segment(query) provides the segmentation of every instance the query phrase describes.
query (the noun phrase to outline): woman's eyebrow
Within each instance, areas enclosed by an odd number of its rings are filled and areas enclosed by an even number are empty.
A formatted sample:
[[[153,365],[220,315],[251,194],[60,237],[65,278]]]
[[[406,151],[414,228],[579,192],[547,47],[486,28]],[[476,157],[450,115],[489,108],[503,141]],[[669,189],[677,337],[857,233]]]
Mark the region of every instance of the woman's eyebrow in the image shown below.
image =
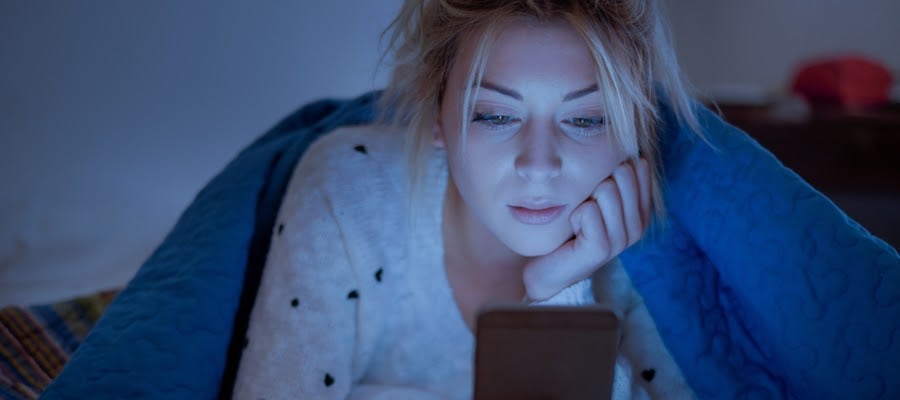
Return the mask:
[[[584,96],[594,92],[598,91],[598,86],[595,84],[590,86],[583,89],[577,90],[567,94],[564,96],[563,101],[564,102],[570,101]]]
[[[488,90],[494,91],[501,94],[515,99],[519,101],[523,101],[523,96],[519,93],[514,90],[492,83],[488,81],[482,80],[479,85],[481,87]]]
[[[485,89],[493,91],[520,101],[524,99],[521,94],[514,90],[485,80],[482,80],[478,86],[479,86]],[[595,84],[591,85],[591,86],[568,93],[564,96],[563,101],[564,102],[570,101],[584,96],[597,91],[599,87]]]

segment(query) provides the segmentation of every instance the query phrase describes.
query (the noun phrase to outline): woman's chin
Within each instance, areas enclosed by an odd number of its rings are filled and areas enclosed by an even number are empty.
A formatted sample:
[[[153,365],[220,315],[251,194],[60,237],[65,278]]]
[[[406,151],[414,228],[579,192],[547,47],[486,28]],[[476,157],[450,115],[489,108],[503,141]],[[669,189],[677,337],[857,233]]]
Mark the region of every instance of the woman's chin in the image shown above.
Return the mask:
[[[518,254],[525,257],[537,257],[544,256],[551,253],[564,244],[567,238],[528,237],[526,238],[518,238],[518,240],[512,240],[511,243],[507,243],[508,247],[513,251]]]

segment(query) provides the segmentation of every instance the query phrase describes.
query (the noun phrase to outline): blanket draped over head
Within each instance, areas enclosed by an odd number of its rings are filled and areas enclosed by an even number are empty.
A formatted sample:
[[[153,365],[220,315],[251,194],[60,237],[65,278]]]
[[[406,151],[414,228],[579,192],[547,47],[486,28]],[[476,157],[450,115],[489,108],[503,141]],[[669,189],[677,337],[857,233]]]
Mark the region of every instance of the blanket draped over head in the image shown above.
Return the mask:
[[[664,340],[691,386],[700,398],[900,398],[900,259],[895,249],[871,235],[741,131],[698,104],[705,142],[677,123],[665,106],[660,124],[662,168],[667,218],[620,258],[646,303]],[[295,164],[312,141],[339,126],[371,122],[378,92],[347,100],[325,100],[305,105],[248,146],[199,193],[164,241],[115,300],[42,398],[50,399],[133,398],[201,399],[229,393],[278,207]]]

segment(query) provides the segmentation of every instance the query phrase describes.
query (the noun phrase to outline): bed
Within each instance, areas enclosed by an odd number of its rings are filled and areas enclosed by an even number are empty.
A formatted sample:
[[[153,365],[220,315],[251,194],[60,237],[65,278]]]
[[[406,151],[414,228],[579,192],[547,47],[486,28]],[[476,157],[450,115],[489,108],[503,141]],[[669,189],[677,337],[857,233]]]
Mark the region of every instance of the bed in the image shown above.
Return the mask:
[[[666,109],[661,124],[666,206],[670,214],[666,227],[656,227],[638,244],[622,255],[623,264],[646,302],[664,340],[699,398],[900,398],[900,276],[900,259],[896,250],[861,227],[741,131],[698,104],[698,112],[707,142],[687,134]],[[84,340],[72,340],[55,365],[65,361],[65,368],[46,371],[46,378],[19,392],[5,380],[0,394],[31,399],[40,392],[42,399],[127,398],[194,399],[228,397],[244,341],[243,334],[264,262],[274,218],[294,165],[313,140],[339,126],[371,122],[378,91],[351,99],[318,101],[300,108],[249,145],[203,188],[167,237],[105,310]],[[50,335],[55,326],[36,327]],[[10,350],[4,342],[5,362]]]

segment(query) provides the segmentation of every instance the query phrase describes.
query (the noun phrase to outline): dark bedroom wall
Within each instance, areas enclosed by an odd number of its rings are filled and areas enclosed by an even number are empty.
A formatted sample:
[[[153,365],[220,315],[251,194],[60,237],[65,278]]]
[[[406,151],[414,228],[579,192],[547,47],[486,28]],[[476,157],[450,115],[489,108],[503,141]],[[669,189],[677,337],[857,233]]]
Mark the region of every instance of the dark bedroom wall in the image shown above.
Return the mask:
[[[122,283],[156,245],[200,187],[242,147],[284,115],[306,101],[327,96],[352,96],[384,84],[384,70],[374,74],[377,56],[377,36],[399,7],[401,0],[270,1],[256,2],[159,0],[140,2],[89,0],[69,2],[0,0],[0,188],[0,295],[1,304],[26,280],[38,291],[53,282],[76,278],[99,287]],[[674,35],[687,73],[700,88],[709,91],[738,87],[748,92],[768,92],[781,87],[791,66],[800,58],[834,50],[859,50],[882,58],[896,69],[900,64],[900,53],[895,42],[900,36],[900,2],[893,0],[665,0],[673,21]],[[18,293],[24,298],[43,301],[91,289],[61,283],[45,292]]]
[[[14,296],[39,301],[91,290],[85,285],[106,286],[123,283],[174,223],[175,219],[206,181],[251,140],[299,105],[320,97],[354,96],[383,84],[383,76],[372,71],[378,56],[378,35],[398,8],[401,0],[269,1],[158,0],[150,1],[85,0],[74,2],[0,0],[0,188],[0,304]]]
[[[671,22],[673,34],[681,61],[688,76],[702,92],[719,98],[738,97],[753,100],[781,91],[789,81],[793,69],[800,61],[813,57],[842,53],[857,53],[878,59],[896,72],[900,70],[900,1],[890,0],[665,0]],[[895,88],[895,100],[900,95]]]

